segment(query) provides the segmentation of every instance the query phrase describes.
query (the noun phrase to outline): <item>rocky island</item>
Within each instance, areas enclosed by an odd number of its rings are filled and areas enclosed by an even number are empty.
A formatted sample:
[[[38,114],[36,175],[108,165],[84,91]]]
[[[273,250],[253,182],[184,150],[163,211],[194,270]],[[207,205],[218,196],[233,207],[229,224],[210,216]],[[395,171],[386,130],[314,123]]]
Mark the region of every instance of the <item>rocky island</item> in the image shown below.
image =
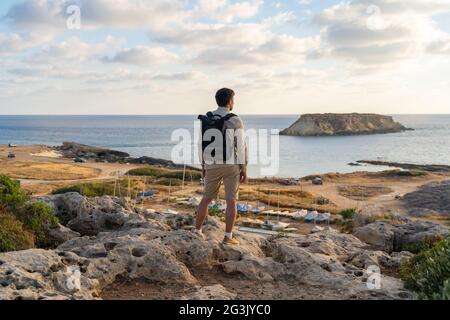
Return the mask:
[[[280,135],[299,136],[309,137],[320,136],[339,136],[354,135],[377,134],[395,133],[410,130],[401,124],[394,121],[393,117],[375,114],[363,114],[353,113],[351,114],[306,114],[301,116],[299,120],[295,122],[292,126],[282,131]]]

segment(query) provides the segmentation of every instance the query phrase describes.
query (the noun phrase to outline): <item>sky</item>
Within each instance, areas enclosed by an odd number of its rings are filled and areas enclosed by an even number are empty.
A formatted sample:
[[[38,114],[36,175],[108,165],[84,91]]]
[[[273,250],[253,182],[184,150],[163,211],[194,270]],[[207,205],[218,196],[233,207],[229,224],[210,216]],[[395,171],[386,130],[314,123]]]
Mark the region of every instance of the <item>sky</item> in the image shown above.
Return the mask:
[[[0,114],[201,114],[215,107],[214,94],[221,87],[230,87],[236,91],[236,112],[242,114],[283,114],[365,112],[392,114],[450,114],[450,0],[291,0],[285,1],[253,0],[1,0],[0,5]]]

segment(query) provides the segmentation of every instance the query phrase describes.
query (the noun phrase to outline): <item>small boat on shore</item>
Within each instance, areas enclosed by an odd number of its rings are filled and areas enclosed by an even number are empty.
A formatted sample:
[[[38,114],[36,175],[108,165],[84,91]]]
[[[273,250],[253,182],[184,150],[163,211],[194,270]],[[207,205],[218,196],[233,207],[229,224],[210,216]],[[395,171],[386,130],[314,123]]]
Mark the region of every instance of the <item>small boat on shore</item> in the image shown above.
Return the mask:
[[[322,213],[321,215],[320,213],[316,219],[316,223],[320,224],[323,223],[329,223],[331,218],[331,214],[329,213]]]
[[[291,225],[288,223],[278,222],[274,222],[276,223],[273,223],[272,228],[273,231],[284,231]]]
[[[253,207],[251,205],[247,204],[238,204],[237,207],[237,211],[242,214],[248,213]]]
[[[225,201],[221,200],[220,201],[214,202],[213,202],[209,205],[209,209],[224,211],[226,210],[227,206]]]
[[[168,215],[176,215],[180,214],[178,212],[171,209],[168,209],[164,211],[161,213]]]
[[[319,214],[317,211],[313,211],[309,213],[305,218],[305,222],[310,223],[314,222],[318,218]]]
[[[266,208],[263,206],[259,207],[256,207],[251,209],[250,212],[254,214],[258,214],[263,213]]]
[[[306,210],[301,210],[299,211],[298,211],[292,214],[292,219],[296,220],[300,220],[306,218],[307,214],[308,216],[308,211]]]

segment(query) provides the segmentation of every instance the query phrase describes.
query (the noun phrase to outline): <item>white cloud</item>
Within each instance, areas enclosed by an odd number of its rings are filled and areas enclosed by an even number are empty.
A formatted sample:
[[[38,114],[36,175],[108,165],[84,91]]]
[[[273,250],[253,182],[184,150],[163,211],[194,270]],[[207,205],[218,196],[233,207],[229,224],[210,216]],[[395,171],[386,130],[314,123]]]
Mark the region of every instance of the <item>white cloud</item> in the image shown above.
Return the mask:
[[[409,1],[399,0],[358,0],[350,2],[344,2],[326,9],[315,17],[315,22],[322,26],[321,36],[324,44],[322,55],[343,58],[364,65],[389,65],[397,62],[415,58],[422,51],[424,43],[436,36],[438,32],[431,19],[432,15],[450,10],[450,2],[439,0],[413,0]]]
[[[256,0],[233,2],[233,3],[227,0],[198,0],[197,4],[194,9],[190,12],[191,16],[195,18],[204,17],[227,23],[231,23],[238,19],[245,19],[253,17],[258,13],[263,3],[263,0]]]
[[[121,63],[139,65],[158,65],[167,63],[172,62],[178,59],[177,55],[161,47],[154,47],[138,46],[133,48],[128,48],[118,52],[111,57],[105,57],[101,60],[105,62],[116,63]]]
[[[32,48],[37,47],[51,40],[53,37],[33,32],[26,32],[24,33],[18,33],[4,34],[0,33],[0,54],[12,54],[20,52],[24,50]]]
[[[26,60],[31,63],[41,63],[66,64],[76,62],[82,62],[89,58],[92,58],[106,51],[112,50],[119,47],[122,41],[114,38],[112,36],[108,36],[103,42],[95,43],[89,43],[81,40],[77,37],[70,37],[65,40],[55,44],[42,46],[41,50]]]
[[[280,25],[295,21],[297,18],[293,11],[284,11],[286,12],[281,12],[273,16],[267,17],[269,18],[264,19],[263,24],[268,25],[266,26]]]

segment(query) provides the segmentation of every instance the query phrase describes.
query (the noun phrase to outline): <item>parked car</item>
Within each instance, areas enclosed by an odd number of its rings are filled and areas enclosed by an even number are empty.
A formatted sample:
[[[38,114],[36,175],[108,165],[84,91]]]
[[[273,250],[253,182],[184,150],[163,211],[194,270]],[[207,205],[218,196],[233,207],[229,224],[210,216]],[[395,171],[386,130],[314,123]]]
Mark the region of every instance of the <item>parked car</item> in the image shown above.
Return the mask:
[[[74,159],[74,162],[77,163],[84,163],[87,161],[81,158],[78,157]]]
[[[8,155],[8,158],[12,159],[17,157],[16,156],[14,153],[10,152]]]
[[[323,180],[321,178],[317,177],[318,178],[313,179],[312,183],[315,185],[323,185]]]

